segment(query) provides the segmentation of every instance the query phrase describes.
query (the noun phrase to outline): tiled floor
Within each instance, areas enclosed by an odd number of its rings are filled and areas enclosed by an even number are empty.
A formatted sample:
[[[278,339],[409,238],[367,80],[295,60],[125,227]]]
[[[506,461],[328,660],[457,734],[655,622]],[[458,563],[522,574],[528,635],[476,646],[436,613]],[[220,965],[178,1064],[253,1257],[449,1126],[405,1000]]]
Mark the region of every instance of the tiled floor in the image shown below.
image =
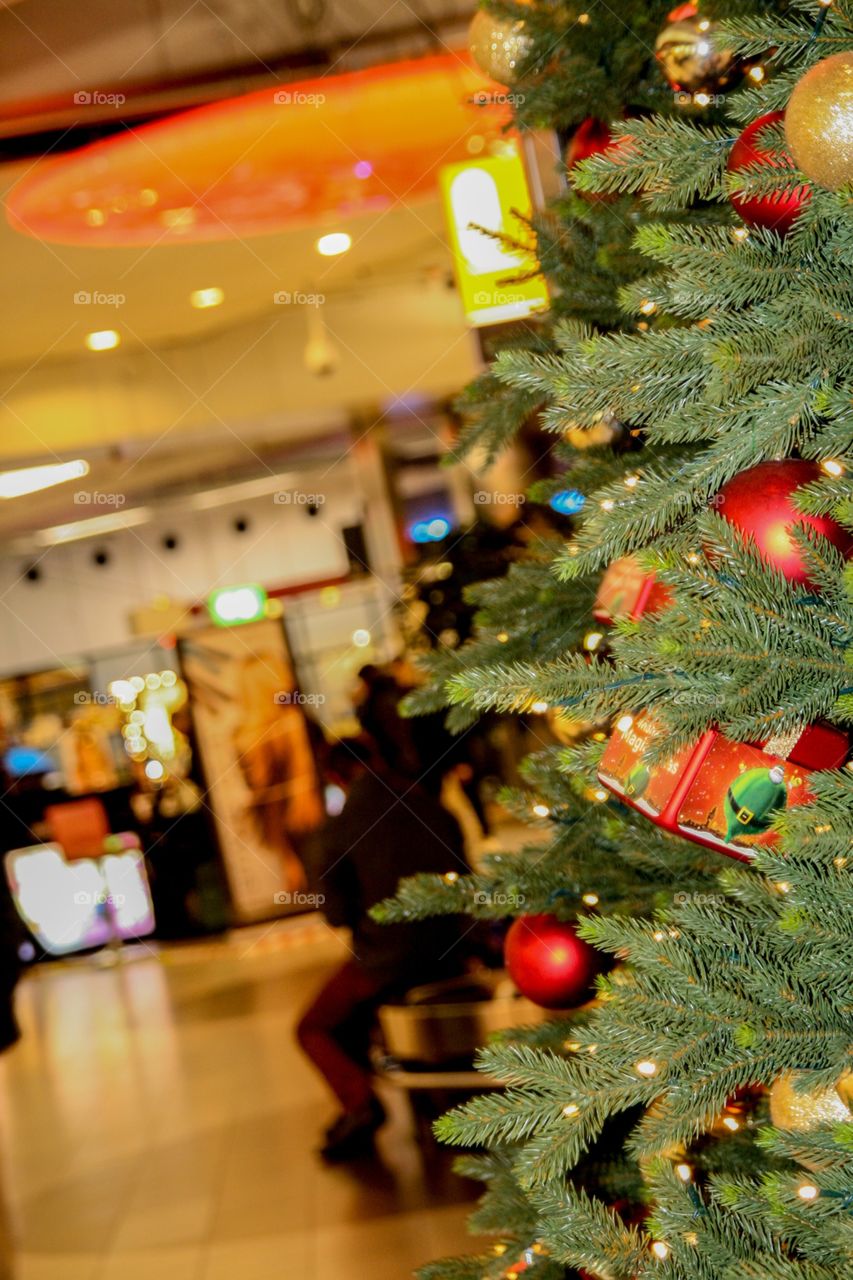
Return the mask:
[[[267,930],[239,931],[226,940],[167,948],[158,957],[144,950],[114,968],[88,960],[39,968],[22,985],[19,1003],[25,1034],[22,1043],[0,1061],[0,1143],[6,1222],[0,1233],[16,1243],[1,1280],[261,1280],[298,1276],[302,1280],[400,1280],[427,1259],[472,1248],[464,1226],[472,1189],[449,1173],[444,1155],[424,1161],[399,1104],[380,1138],[380,1159],[356,1169],[326,1169],[311,1152],[318,1130],[334,1113],[332,1101],[294,1047],[291,1028],[297,1011],[331,965],[346,956],[342,943],[325,926],[304,918]]]

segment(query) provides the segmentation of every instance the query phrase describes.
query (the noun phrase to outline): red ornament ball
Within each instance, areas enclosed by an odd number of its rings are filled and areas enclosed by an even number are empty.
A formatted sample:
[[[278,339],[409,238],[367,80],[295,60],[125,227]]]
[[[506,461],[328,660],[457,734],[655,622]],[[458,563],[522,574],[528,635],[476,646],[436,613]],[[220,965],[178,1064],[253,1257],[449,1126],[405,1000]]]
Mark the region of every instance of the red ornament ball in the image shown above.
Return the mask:
[[[506,967],[520,993],[544,1008],[560,1009],[568,1008],[583,1002],[590,995],[594,978],[602,969],[602,957],[594,948],[578,937],[574,926],[548,913],[521,917],[515,920],[507,933],[504,952]]]
[[[731,203],[744,221],[753,226],[773,230],[783,237],[789,233],[797,216],[811,199],[810,189],[802,184],[787,193],[775,193],[762,196],[730,195]],[[732,148],[727,165],[728,171],[734,173],[755,166],[781,167],[779,155],[762,148],[755,140],[762,130],[785,119],[785,112],[777,111],[764,114],[751,123],[741,134]]]
[[[609,125],[603,120],[593,117],[588,117],[578,126],[568,144],[565,153],[565,165],[569,171],[577,164],[590,157],[604,153],[610,150],[623,150],[626,144],[615,141]],[[617,199],[617,193],[601,193],[584,191],[577,193],[587,200],[595,202]]]
[[[807,524],[830,542],[847,558],[853,549],[853,537],[839,524],[827,516],[816,516],[799,512],[791,499],[800,487],[821,478],[824,474],[818,464],[810,461],[788,459],[762,463],[736,476],[722,487],[714,504],[719,513],[744,534],[751,536],[764,557],[791,582],[809,585],[809,580],[800,550],[789,534],[790,527],[797,523]]]

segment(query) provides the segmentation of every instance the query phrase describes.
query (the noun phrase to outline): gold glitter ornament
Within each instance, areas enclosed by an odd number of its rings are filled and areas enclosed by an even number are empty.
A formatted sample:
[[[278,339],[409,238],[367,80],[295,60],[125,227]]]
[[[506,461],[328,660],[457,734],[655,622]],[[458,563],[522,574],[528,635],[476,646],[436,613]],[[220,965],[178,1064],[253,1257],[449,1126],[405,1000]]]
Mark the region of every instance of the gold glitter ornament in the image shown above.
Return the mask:
[[[778,1128],[796,1131],[809,1131],[822,1125],[853,1121],[853,1116],[848,1105],[853,1099],[853,1073],[846,1073],[835,1086],[811,1092],[798,1092],[795,1087],[796,1075],[789,1072],[779,1077],[770,1088],[770,1110],[772,1123]]]
[[[516,78],[519,64],[529,55],[533,45],[532,37],[526,33],[524,20],[503,20],[487,10],[477,10],[469,29],[469,48],[476,62],[487,75],[499,84],[508,85],[513,83]]]
[[[703,89],[712,90],[720,85],[731,67],[733,57],[732,52],[715,47],[711,23],[697,14],[682,16],[666,25],[657,38],[655,45],[655,55],[666,79],[674,90],[692,92]]]
[[[831,55],[814,66],[796,83],[785,114],[785,133],[789,148],[799,169],[809,178],[832,191],[853,182],[853,51]]]

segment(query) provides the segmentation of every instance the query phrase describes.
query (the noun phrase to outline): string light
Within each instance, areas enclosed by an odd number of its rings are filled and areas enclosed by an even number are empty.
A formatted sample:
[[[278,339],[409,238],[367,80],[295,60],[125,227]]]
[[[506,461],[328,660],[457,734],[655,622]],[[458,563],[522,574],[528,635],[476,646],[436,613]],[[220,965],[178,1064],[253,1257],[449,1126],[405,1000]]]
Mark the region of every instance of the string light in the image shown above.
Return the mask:
[[[668,1245],[662,1241],[655,1241],[651,1246],[651,1250],[659,1260],[665,1260],[669,1255],[670,1250]]]
[[[583,895],[582,900],[587,906],[594,906],[598,904],[599,900],[599,896],[595,892],[590,892]]]
[[[635,1064],[635,1069],[639,1075],[650,1077],[656,1074],[658,1069],[657,1064],[649,1060],[644,1060]]]
[[[639,481],[639,475],[629,475],[624,480],[625,487],[630,489],[635,487]]]
[[[731,234],[733,239],[738,242],[745,242],[749,237],[749,230],[745,227],[737,227],[732,230]]]
[[[593,798],[599,802],[605,802],[608,798],[608,792],[605,790],[600,788],[593,791]]]
[[[791,885],[787,882],[778,882],[776,887],[780,893],[785,894],[789,893],[791,890]]]
[[[583,641],[583,646],[587,651],[592,652],[598,649],[604,638],[603,632],[588,632]]]
[[[533,806],[533,812],[537,817],[544,818],[548,817],[550,812],[548,806],[542,803],[538,803]]]
[[[531,712],[538,714],[544,714],[549,708],[549,704],[545,701],[535,701],[530,708]]]
[[[722,1125],[732,1132],[737,1131],[740,1127],[739,1122],[733,1117],[727,1116],[722,1119]]]
[[[566,1041],[564,1045],[565,1050],[569,1052],[575,1052],[579,1051],[581,1047],[580,1042],[572,1041]]]
[[[653,301],[649,299],[645,299],[640,305],[639,309],[641,314],[648,315],[654,314],[657,309],[657,304]]]
[[[509,639],[509,634],[504,631],[499,632],[496,638],[501,643],[506,643]]]
[[[665,939],[665,935],[664,931],[658,930],[654,932],[653,937],[654,941],[661,941]]]
[[[679,1177],[683,1182],[687,1183],[692,1180],[692,1167],[685,1163],[679,1163],[676,1167],[676,1171]]]
[[[616,727],[621,733],[625,733],[629,731],[633,724],[633,718],[630,714],[625,714],[617,720]]]
[[[452,884],[458,881],[459,877],[458,873],[454,871],[450,871],[443,875],[443,879],[446,884]]]
[[[811,1201],[818,1197],[819,1193],[819,1188],[812,1184],[803,1184],[798,1189],[797,1193],[800,1198],[805,1201]]]
[[[566,1117],[572,1117],[579,1113],[579,1106],[574,1103],[569,1103],[564,1106],[561,1113]]]
[[[704,107],[709,105],[711,100],[710,96],[705,91],[702,91],[694,93],[693,98],[694,104]],[[697,45],[697,50],[698,52],[701,46]]]
[[[612,499],[604,499],[600,505],[602,510],[609,512],[613,510],[615,506],[615,501]]]
[[[765,69],[761,66],[757,65],[749,69],[748,75],[754,82],[759,83],[765,78]]]
[[[838,461],[834,459],[826,459],[821,462],[821,468],[828,474],[834,477],[839,477],[844,474],[845,467]]]

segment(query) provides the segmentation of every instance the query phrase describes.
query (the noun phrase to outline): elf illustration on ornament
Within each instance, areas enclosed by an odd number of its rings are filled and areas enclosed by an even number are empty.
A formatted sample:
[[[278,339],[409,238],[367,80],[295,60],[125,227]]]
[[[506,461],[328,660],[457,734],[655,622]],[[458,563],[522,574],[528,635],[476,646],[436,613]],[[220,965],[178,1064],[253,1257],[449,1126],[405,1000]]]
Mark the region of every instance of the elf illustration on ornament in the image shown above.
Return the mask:
[[[725,794],[724,811],[727,825],[726,838],[730,840],[736,837],[762,834],[768,830],[775,813],[785,808],[788,797],[783,766],[777,764],[770,768],[753,768],[741,773],[732,781]]]

